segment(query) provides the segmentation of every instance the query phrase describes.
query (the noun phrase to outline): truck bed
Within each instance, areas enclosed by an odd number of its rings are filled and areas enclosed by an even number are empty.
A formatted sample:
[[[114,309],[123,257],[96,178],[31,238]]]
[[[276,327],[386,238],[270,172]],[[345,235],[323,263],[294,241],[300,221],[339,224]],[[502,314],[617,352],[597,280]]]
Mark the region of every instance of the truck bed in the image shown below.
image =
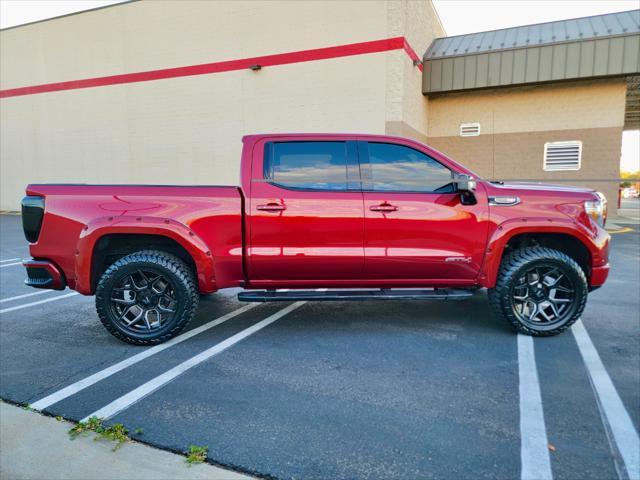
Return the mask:
[[[198,267],[198,280],[201,291],[205,292],[228,286],[236,286],[243,279],[242,264],[242,193],[240,187],[234,186],[109,185],[67,184],[32,184],[27,187],[27,194],[45,197],[45,214],[39,238],[31,247],[32,257],[51,260],[63,271],[69,286],[85,294],[92,293],[95,282],[93,278],[89,285],[76,285],[79,270],[87,268],[81,261],[89,251],[78,251],[96,247],[90,237],[105,235],[150,234],[167,235],[182,245],[181,239],[183,235],[198,247],[213,263],[214,272],[207,272]],[[93,258],[90,253],[86,258]]]

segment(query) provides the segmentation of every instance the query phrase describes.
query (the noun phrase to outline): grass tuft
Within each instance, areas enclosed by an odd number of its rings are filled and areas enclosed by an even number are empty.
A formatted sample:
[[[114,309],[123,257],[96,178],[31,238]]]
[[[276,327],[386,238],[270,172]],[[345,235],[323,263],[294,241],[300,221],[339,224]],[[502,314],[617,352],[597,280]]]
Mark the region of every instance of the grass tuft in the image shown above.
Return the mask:
[[[108,427],[104,426],[102,418],[92,417],[85,422],[80,422],[72,427],[68,432],[69,435],[72,440],[81,435],[85,435],[92,431],[98,435],[93,440],[108,440],[116,443],[113,449],[114,452],[119,449],[123,444],[129,440],[129,432],[123,424],[118,423]]]
[[[207,457],[208,451],[208,446],[201,446],[191,445],[187,454],[186,463],[190,466],[193,464],[197,464],[205,462]]]

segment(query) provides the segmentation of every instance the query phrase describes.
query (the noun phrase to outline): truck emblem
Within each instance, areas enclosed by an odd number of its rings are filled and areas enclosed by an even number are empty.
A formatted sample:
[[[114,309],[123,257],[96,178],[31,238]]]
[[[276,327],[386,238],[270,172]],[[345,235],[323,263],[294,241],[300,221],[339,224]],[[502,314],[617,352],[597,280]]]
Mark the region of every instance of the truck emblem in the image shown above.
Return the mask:
[[[446,259],[445,257],[445,262],[456,262],[467,263],[471,263],[472,260],[471,257],[447,257]]]

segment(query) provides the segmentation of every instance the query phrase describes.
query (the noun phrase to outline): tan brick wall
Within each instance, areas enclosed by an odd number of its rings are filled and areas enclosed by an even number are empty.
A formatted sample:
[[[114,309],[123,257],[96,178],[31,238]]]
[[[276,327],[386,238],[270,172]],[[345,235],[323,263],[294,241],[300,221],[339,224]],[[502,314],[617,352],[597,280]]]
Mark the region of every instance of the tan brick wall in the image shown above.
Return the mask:
[[[437,96],[429,99],[428,143],[459,161],[483,177],[498,179],[534,179],[551,183],[558,181],[601,190],[613,205],[617,199],[617,183],[611,180],[618,178],[625,107],[626,84],[623,79],[608,79],[471,92]],[[578,140],[583,142],[581,170],[568,172],[544,172],[543,167],[544,144],[548,142]],[[480,122],[481,134],[476,137],[459,137],[459,124],[468,122]]]
[[[488,90],[432,97],[429,101],[429,120],[428,137],[457,136],[460,123],[480,122],[482,134],[542,131],[622,126],[624,122],[626,82],[622,79],[588,81]]]
[[[559,183],[593,188],[602,191],[613,206],[617,200],[617,183],[611,180],[619,177],[619,163],[622,134],[622,127],[508,133],[473,137],[448,136],[444,137],[432,137],[427,140],[429,144],[468,167],[483,178],[503,180],[534,180],[550,183]],[[559,172],[548,172],[543,170],[544,142],[564,141],[578,140],[583,142],[581,166],[579,171]]]

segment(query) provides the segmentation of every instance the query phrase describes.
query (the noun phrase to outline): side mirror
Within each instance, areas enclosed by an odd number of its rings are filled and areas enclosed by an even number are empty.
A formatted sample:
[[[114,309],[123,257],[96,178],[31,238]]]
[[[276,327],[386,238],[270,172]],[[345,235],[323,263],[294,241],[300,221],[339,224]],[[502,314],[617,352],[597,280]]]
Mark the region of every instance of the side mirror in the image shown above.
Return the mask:
[[[477,184],[475,179],[471,176],[466,174],[454,173],[453,182],[457,185],[457,189],[460,194],[460,200],[463,205],[474,205],[478,202],[474,193]]]
[[[471,176],[466,174],[454,173],[453,182],[456,183],[458,191],[463,192],[471,192],[475,191],[476,187],[476,180]]]

